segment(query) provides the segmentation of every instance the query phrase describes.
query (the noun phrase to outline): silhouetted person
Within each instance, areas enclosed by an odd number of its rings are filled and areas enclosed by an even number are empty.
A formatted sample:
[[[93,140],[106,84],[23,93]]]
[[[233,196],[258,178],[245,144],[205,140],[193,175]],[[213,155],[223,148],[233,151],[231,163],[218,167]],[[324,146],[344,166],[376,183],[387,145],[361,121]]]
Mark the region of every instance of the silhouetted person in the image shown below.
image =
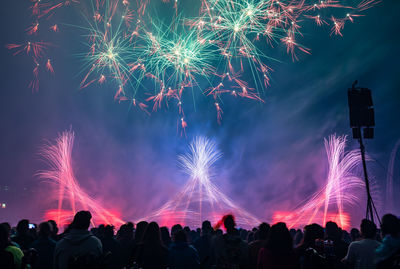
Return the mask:
[[[315,249],[315,250],[319,251],[322,249],[317,249],[316,244],[316,240],[321,240],[321,242],[324,238],[324,232],[323,227],[319,225],[314,223],[315,224],[306,225],[304,229],[304,235],[301,243],[297,246],[296,251],[297,252],[298,252],[300,256],[306,249],[311,248]]]
[[[6,247],[10,246],[9,233],[7,227],[2,224],[0,226],[0,268],[9,269],[13,269],[15,268],[14,261],[14,256],[8,251],[6,251]]]
[[[144,221],[140,221],[142,222],[137,223],[136,228],[134,239],[136,244],[138,244],[142,242],[144,234],[148,225],[148,222]]]
[[[194,242],[194,246],[198,252],[200,263],[202,264],[202,268],[206,269],[207,268],[211,268],[212,262],[211,258],[212,252],[211,246],[213,233],[213,229],[210,222],[206,220],[202,223],[201,234],[199,238]]]
[[[5,250],[13,255],[14,261],[14,265],[16,269],[20,269],[24,255],[23,251],[10,240],[10,230],[7,226],[1,225],[4,227],[6,227],[6,231],[7,237],[8,242],[6,247]]]
[[[346,256],[348,249],[348,244],[343,240],[342,239],[342,233],[338,226],[335,222],[329,221],[326,223],[325,232],[325,239],[329,241],[333,242],[333,251],[329,250],[330,248],[328,242],[325,246],[325,250],[326,248],[325,254],[328,258],[330,262],[330,268],[344,268],[343,263],[341,263],[341,260]]]
[[[124,266],[128,267],[129,264],[133,263],[133,257],[135,249],[135,245],[136,245],[134,233],[133,224],[132,225],[128,225],[128,223],[122,225],[117,233],[116,239],[119,243],[121,247],[121,258],[123,262]],[[141,227],[139,222],[137,227]],[[139,228],[136,232],[141,231]]]
[[[270,225],[266,223],[261,223],[263,224],[260,224],[257,232],[256,232],[258,239],[254,241],[249,244],[249,257],[250,267],[251,269],[256,268],[257,268],[258,255],[261,248],[265,246],[268,234],[270,229]]]
[[[295,249],[295,253],[296,253],[300,260],[300,267],[306,269],[315,269],[322,268],[324,264],[324,260],[322,257],[324,251],[323,248],[324,231],[323,227],[319,225],[314,223],[315,224],[306,225],[304,228],[304,234],[302,240]],[[317,246],[316,242],[319,242],[319,245]]]
[[[117,238],[120,242],[123,249],[124,256],[129,256],[129,264],[130,264],[136,261],[135,258],[138,246],[142,242],[144,234],[149,223],[145,221],[141,221],[137,223],[133,241],[130,240],[130,233],[129,231],[129,235],[126,239],[124,236],[117,237]],[[125,225],[121,226],[120,230],[121,232],[123,230],[123,226],[125,226],[125,230],[129,230],[129,229],[128,225]],[[121,233],[121,235],[123,234],[125,233]]]
[[[57,242],[60,239],[58,235],[59,229],[56,222],[53,220],[49,220],[48,223],[50,223],[52,228],[51,231],[51,237],[50,235],[51,239],[52,239]]]
[[[188,244],[186,232],[183,230],[180,231],[175,234],[175,241],[171,245],[169,252],[169,269],[186,269],[188,268],[193,269],[199,269],[199,259],[197,251],[195,248]]]
[[[54,257],[54,253],[56,242],[50,238],[52,231],[51,233],[52,225],[48,222],[44,222],[39,225],[38,237],[30,246],[30,248],[34,248],[37,252],[37,257],[35,262],[32,268],[39,269],[49,269],[53,268]]]
[[[362,240],[352,242],[349,246],[347,255],[343,260],[350,268],[361,269],[372,269],[376,268],[375,263],[375,249],[381,244],[375,240],[377,229],[376,225],[372,221],[365,219],[363,219],[360,226]]]
[[[167,227],[164,226],[160,228],[161,235],[162,241],[165,247],[169,248],[172,242],[169,231]]]
[[[248,246],[240,237],[238,230],[235,228],[236,224],[232,215],[227,215],[223,217],[223,222],[227,232],[224,234],[215,238],[213,249],[215,258],[215,265],[217,269],[247,268],[248,262]]]
[[[17,243],[19,247],[23,250],[27,250],[30,244],[33,242],[35,238],[33,237],[29,231],[29,220],[25,219],[23,219],[18,222],[16,230],[18,230],[17,231],[16,235],[11,238],[11,240]]]
[[[360,231],[356,228],[352,228],[350,232],[350,234],[352,242],[361,239]]]
[[[299,268],[299,264],[296,256],[293,249],[293,243],[292,238],[288,229],[287,228],[285,223],[280,222],[271,226],[266,242],[265,247],[261,249],[259,253],[258,260],[257,269],[290,269]]]
[[[183,228],[180,224],[176,224],[172,226],[171,231],[171,238],[173,242],[174,240],[175,234],[181,230],[183,230]]]
[[[138,246],[135,254],[136,256],[135,260],[139,268],[148,269],[164,269],[168,267],[168,250],[163,244],[161,240],[160,230],[158,224],[155,222],[151,222],[147,227],[145,233],[144,233],[142,242]]]
[[[297,247],[302,241],[304,235],[301,229],[298,229],[296,232],[295,236],[293,238],[293,243],[294,247]]]
[[[127,261],[125,261],[123,256],[121,244],[114,237],[114,227],[109,225],[108,225],[104,227],[103,236],[101,240],[104,254],[110,253],[110,255],[107,260],[106,264],[106,268],[112,269],[116,269],[123,268],[126,264]]]
[[[54,266],[57,269],[65,269],[70,268],[73,266],[77,267],[78,263],[81,267],[86,266],[82,263],[87,263],[86,267],[92,266],[102,254],[102,245],[99,239],[88,231],[90,225],[90,221],[92,217],[89,211],[81,211],[75,214],[71,227],[71,230],[56,244]]]
[[[376,250],[376,262],[379,268],[390,268],[390,259],[395,255],[399,253],[400,249],[400,220],[395,216],[391,214],[387,214],[382,217],[381,230],[382,236],[383,238],[382,243]]]

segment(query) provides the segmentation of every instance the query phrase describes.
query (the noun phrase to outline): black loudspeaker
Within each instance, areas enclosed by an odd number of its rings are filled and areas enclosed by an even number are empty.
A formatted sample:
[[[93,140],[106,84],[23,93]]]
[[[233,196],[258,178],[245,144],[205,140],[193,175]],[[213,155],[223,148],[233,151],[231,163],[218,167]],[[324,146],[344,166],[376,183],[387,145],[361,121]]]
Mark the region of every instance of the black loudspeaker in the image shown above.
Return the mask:
[[[371,127],[375,126],[375,121],[373,104],[372,99],[371,90],[364,88],[359,89],[348,89],[348,100],[350,115],[350,127],[352,128],[367,127]]]

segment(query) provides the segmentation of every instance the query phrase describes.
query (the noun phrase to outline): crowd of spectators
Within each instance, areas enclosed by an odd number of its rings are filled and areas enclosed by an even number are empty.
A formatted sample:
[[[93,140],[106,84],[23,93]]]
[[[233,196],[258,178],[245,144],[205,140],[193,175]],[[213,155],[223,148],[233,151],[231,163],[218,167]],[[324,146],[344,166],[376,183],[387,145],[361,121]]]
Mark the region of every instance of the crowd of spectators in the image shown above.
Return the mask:
[[[26,219],[20,221],[14,229],[7,222],[0,224],[0,269],[24,269],[29,268],[38,269],[140,269],[284,269],[304,269],[325,268],[329,269],[354,268],[400,268],[400,220],[392,214],[383,215],[379,231],[374,223],[366,219],[362,220],[360,230],[353,228],[349,233],[341,228],[334,222],[328,221],[324,227],[314,223],[297,230],[288,228],[285,223],[281,222],[271,225],[263,223],[251,230],[237,229],[233,215],[226,215],[222,220],[224,231],[218,227],[213,227],[209,221],[204,221],[201,228],[194,230],[177,224],[170,228],[161,227],[155,222],[142,221],[136,224],[128,222],[115,231],[113,226],[103,225],[89,229],[91,225],[91,212],[81,211],[75,215],[71,224],[60,234],[56,222],[51,220],[32,227]]]

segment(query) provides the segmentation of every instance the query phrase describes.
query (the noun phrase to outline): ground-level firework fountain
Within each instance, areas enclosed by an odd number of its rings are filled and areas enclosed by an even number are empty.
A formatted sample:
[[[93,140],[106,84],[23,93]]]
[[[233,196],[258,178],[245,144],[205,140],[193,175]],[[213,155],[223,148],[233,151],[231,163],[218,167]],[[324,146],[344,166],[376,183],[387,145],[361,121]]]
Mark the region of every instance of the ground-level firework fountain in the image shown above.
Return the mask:
[[[313,223],[319,223],[324,224],[328,221],[333,221],[337,222],[339,226],[345,229],[350,228],[350,217],[345,211],[345,206],[351,204],[357,203],[359,199],[355,194],[355,190],[363,188],[364,182],[359,177],[352,173],[354,169],[361,161],[359,155],[359,151],[355,150],[345,153],[346,140],[346,136],[337,137],[332,134],[327,141],[325,138],[325,147],[329,164],[329,168],[326,185],[321,189],[315,193],[307,200],[291,212],[275,212],[273,219],[275,221],[283,221],[294,227],[302,226]]]
[[[177,223],[193,227],[200,227],[202,221],[208,219],[214,224],[218,222],[224,214],[233,214],[239,226],[249,228],[258,225],[261,220],[238,206],[211,181],[216,178],[213,172],[213,165],[222,156],[215,143],[203,137],[194,138],[187,154],[179,156],[181,166],[189,176],[189,180],[179,192],[157,210],[136,220],[156,221],[163,226],[171,226]],[[350,216],[346,210],[349,205],[358,203],[357,189],[362,189],[364,182],[352,172],[360,161],[358,151],[351,151],[345,154],[346,136],[337,137],[333,135],[325,141],[325,145],[329,166],[326,184],[292,212],[275,212],[272,221],[283,221],[292,227],[301,227],[307,224],[315,222],[322,224],[330,220],[336,221],[344,230],[350,227]],[[73,214],[79,210],[90,210],[93,215],[93,224],[105,223],[119,225],[125,222],[117,214],[103,207],[80,187],[73,171],[71,157],[74,138],[74,132],[66,131],[61,134],[54,144],[45,146],[41,153],[49,163],[50,168],[40,173],[41,177],[49,180],[57,185],[57,194],[58,209],[47,211],[45,218],[55,219],[60,225],[72,219]]]
[[[177,223],[188,225],[192,227],[201,227],[201,222],[206,219],[210,220],[213,223],[217,223],[224,214],[230,213],[235,215],[236,221],[239,226],[249,228],[261,222],[255,217],[238,206],[223,193],[218,188],[212,181],[212,165],[221,157],[221,153],[216,149],[216,145],[211,141],[203,137],[198,137],[190,144],[190,151],[185,155],[180,156],[181,165],[190,177],[189,181],[185,185],[179,193],[166,203],[158,210],[143,218],[143,220],[154,220],[164,226],[170,226]]]
[[[59,225],[68,224],[72,219],[75,213],[80,210],[89,210],[93,216],[93,225],[104,223],[111,223],[115,225],[120,225],[124,223],[118,216],[118,214],[110,211],[101,206],[98,202],[85,192],[80,186],[75,176],[72,166],[72,158],[71,158],[75,134],[70,131],[65,131],[60,135],[55,144],[51,144],[47,145],[42,149],[41,154],[47,161],[49,168],[48,170],[40,172],[39,175],[41,178],[49,180],[57,185],[57,196],[58,208],[54,210],[48,210],[46,213],[45,219],[55,219]]]

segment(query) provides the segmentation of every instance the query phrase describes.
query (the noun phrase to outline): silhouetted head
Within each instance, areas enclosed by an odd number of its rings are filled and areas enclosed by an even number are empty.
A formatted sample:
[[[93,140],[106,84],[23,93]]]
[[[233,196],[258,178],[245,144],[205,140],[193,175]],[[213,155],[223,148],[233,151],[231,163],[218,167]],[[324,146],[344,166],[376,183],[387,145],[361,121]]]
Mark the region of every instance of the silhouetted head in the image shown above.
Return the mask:
[[[134,223],[130,222],[127,222],[126,224],[128,228],[129,229],[133,230],[134,228]]]
[[[223,217],[223,221],[225,229],[229,232],[230,231],[234,230],[234,229],[236,225],[234,218],[234,216],[229,214],[230,215],[226,215]]]
[[[167,227],[164,226],[160,228],[161,236],[162,240],[164,244],[164,245],[169,246],[170,242],[171,244],[171,239],[169,231]]]
[[[11,226],[8,222],[4,222],[0,224],[1,225],[3,225],[7,230],[8,234],[10,234],[11,230]]]
[[[144,221],[139,221],[136,226],[135,237],[135,242],[138,243],[142,241],[143,237],[143,236],[148,225],[148,222]]]
[[[29,230],[29,220],[25,219],[23,219],[19,221],[17,225],[17,233],[21,235],[22,235],[26,234]]]
[[[324,232],[323,227],[319,225],[314,223],[315,224],[306,225],[304,229],[304,234],[303,241],[302,245],[305,245],[307,247],[314,247],[315,245],[315,240],[318,239],[323,239],[324,237]]]
[[[114,237],[114,226],[108,225],[104,228],[104,238],[108,238],[109,239]]]
[[[144,233],[142,242],[146,244],[153,244],[160,245],[162,244],[161,240],[161,236],[159,226],[156,222],[153,222],[149,223]]]
[[[8,246],[9,242],[9,231],[5,225],[1,224],[0,225],[0,250],[2,250],[6,247]]]
[[[203,220],[201,231],[203,235],[208,234],[210,234],[213,230],[212,226],[210,221],[206,220],[204,222]]]
[[[178,231],[183,230],[182,226],[179,224],[175,224],[177,225],[173,225],[171,229],[171,236],[173,241],[175,241],[175,235]]]
[[[381,229],[382,233],[383,236],[390,235],[394,237],[395,237],[399,236],[400,228],[400,222],[399,220],[395,215],[391,214],[387,214],[382,217]]]
[[[327,237],[331,239],[336,239],[340,237],[340,231],[338,226],[335,222],[329,221],[326,223],[325,232]]]
[[[293,250],[293,247],[292,238],[288,229],[285,223],[281,222],[280,222],[271,226],[267,239],[266,244],[266,248],[270,250],[271,251],[273,255],[281,255],[279,256],[291,254]]]
[[[259,226],[258,232],[258,236],[259,240],[265,240],[267,239],[270,228],[270,225],[264,222],[265,223],[261,223]]]
[[[48,222],[51,224],[52,228],[52,235],[55,236],[57,235],[59,230],[57,224],[54,220],[50,220]]]
[[[360,239],[360,231],[358,229],[354,228],[352,228],[350,232],[351,239],[352,241],[356,241],[359,237]]]
[[[39,229],[39,233],[38,231],[39,236],[45,237],[49,237],[50,236],[52,231],[52,227],[50,223],[48,222],[42,222],[41,224],[40,222]]]
[[[187,235],[185,231],[183,230],[178,231],[175,235],[175,242],[187,242]]]
[[[360,226],[361,233],[364,238],[368,238],[371,239],[375,238],[377,230],[376,224],[371,221],[367,219],[363,219]]]
[[[90,212],[88,211],[80,211],[75,214],[72,224],[71,223],[72,229],[84,230],[88,230],[92,216]]]

